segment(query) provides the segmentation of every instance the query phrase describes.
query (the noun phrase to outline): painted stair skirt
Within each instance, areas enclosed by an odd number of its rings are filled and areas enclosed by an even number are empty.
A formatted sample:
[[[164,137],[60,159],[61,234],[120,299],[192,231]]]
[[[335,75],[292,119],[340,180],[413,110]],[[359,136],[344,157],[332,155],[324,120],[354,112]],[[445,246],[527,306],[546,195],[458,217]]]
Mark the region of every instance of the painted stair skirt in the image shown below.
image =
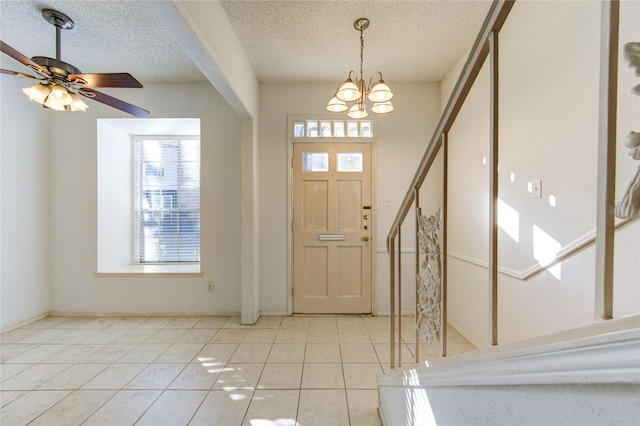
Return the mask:
[[[385,425],[530,425],[550,424],[557,425],[603,425],[640,424],[640,316],[633,316],[512,344],[497,346],[440,360],[430,366],[387,374],[378,378],[380,420]]]

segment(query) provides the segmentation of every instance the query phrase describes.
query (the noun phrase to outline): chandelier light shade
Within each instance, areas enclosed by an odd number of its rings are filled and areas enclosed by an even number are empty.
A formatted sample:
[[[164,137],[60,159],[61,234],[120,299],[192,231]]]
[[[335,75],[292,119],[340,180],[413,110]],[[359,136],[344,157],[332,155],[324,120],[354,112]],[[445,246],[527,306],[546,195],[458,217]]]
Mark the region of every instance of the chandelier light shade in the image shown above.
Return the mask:
[[[393,94],[388,86],[381,78],[379,82],[375,83],[369,92],[368,99],[373,102],[384,102],[389,101],[393,98]]]
[[[390,101],[384,101],[386,102],[381,102],[375,103],[371,109],[373,113],[383,114],[388,113],[394,110],[394,108]]]
[[[363,62],[364,42],[363,31],[368,28],[370,21],[366,18],[359,18],[354,23],[354,28],[360,32],[360,76],[354,71],[350,71],[347,79],[343,82],[339,84],[334,95],[327,104],[326,109],[331,112],[340,113],[348,110],[347,116],[351,118],[358,119],[364,118],[368,116],[367,109],[367,99],[374,104],[369,110],[377,114],[385,114],[391,112],[394,108],[390,101],[393,97],[392,91],[382,78],[382,74],[377,70],[371,77],[368,86],[365,82],[363,75]],[[350,106],[346,103],[355,102]],[[375,76],[380,77],[374,81]]]
[[[332,97],[327,106],[327,110],[331,112],[343,112],[347,110],[348,108],[345,101],[342,101],[335,96],[333,97]]]
[[[335,97],[342,101],[347,102],[355,101],[361,97],[362,93],[358,89],[358,87],[350,77],[344,82],[340,84],[335,95]]]

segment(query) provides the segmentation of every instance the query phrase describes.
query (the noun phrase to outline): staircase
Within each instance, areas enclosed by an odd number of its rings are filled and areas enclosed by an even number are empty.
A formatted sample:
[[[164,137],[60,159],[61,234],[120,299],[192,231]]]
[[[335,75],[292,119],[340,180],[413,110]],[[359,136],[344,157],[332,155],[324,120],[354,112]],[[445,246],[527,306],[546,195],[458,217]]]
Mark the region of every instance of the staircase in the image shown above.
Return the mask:
[[[633,316],[541,337],[448,357],[422,368],[399,371],[378,378],[379,413],[383,425],[560,425],[625,425],[640,424],[640,316]]]
[[[622,44],[630,45],[640,22],[640,3],[609,1],[583,3],[495,0],[459,77],[386,239],[390,260],[390,359],[392,372],[378,378],[379,414],[383,425],[640,425],[640,224],[636,213],[616,217],[616,198],[621,198],[622,170],[625,177],[638,166],[624,162],[619,143],[638,121],[638,107],[617,88],[632,83],[618,63]],[[415,288],[415,362],[419,362],[419,345],[429,342],[442,348],[442,358],[418,368],[399,368],[402,361],[403,270],[407,289]],[[559,209],[552,193],[547,204],[530,200],[536,191],[524,194],[516,177],[524,175],[531,179],[544,174],[567,203]],[[447,324],[454,324],[467,339],[485,348],[447,357]],[[403,267],[403,228],[415,229],[415,271]],[[570,166],[580,150],[593,150],[594,164],[581,164],[579,184]],[[574,144],[562,152],[564,175],[546,167],[557,153],[557,143]],[[524,64],[538,66],[541,52],[553,57],[531,74]],[[587,195],[573,201],[582,207],[572,209],[567,201],[582,189]],[[499,206],[508,202],[515,224],[501,223],[509,214]],[[555,66],[568,71],[555,74],[558,85],[546,73]],[[578,79],[581,93],[564,90]],[[538,264],[527,267],[532,254]],[[536,152],[551,138],[546,151]]]

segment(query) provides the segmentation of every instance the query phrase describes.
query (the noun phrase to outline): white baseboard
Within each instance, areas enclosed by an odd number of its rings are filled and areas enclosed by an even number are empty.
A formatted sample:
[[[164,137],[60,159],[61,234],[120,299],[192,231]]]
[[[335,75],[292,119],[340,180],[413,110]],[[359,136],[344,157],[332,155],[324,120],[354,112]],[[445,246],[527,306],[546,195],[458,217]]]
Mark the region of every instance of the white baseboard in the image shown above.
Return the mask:
[[[50,315],[51,314],[47,311],[28,318],[11,325],[4,327],[0,328],[0,334],[1,334],[20,327],[31,323],[46,317]]]
[[[390,315],[390,311],[388,310],[384,310],[380,311],[377,311],[376,315],[375,316],[389,317]],[[406,316],[413,316],[415,315],[415,311],[401,311],[401,316],[405,317]]]
[[[48,316],[63,316],[76,317],[80,316],[91,317],[118,317],[122,316],[131,317],[146,317],[155,316],[166,317],[170,316],[181,317],[204,316],[239,316],[241,312],[235,311],[179,311],[143,312],[112,311],[98,312],[67,311],[50,311]]]
[[[260,314],[261,317],[268,317],[287,316],[291,316],[285,311],[261,311]]]

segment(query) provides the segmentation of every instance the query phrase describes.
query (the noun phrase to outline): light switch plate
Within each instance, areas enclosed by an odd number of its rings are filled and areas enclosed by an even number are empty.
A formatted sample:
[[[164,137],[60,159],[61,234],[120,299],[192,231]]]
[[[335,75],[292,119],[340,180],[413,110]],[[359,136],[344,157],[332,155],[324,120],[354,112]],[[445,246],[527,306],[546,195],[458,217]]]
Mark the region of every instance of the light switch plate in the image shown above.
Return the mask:
[[[541,185],[541,180],[535,180],[531,181],[531,198],[535,198],[534,199],[543,197],[542,196]]]

